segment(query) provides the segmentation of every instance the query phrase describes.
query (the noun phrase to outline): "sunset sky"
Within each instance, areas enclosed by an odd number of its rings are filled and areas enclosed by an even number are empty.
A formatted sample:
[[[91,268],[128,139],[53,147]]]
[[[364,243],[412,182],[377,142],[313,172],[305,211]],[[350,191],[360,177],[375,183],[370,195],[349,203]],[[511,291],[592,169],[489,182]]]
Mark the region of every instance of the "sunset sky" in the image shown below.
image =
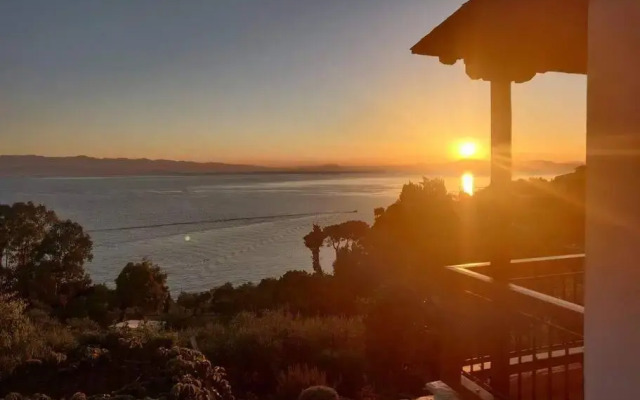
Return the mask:
[[[158,158],[282,165],[330,163],[353,164],[408,164],[438,162],[456,158],[452,145],[466,138],[476,141],[482,153],[489,141],[489,83],[469,80],[460,63],[453,67],[440,64],[437,59],[410,54],[410,47],[462,4],[462,0],[256,0],[180,1],[148,0],[76,1],[24,0],[0,2],[0,154],[85,155],[100,157]],[[586,77],[547,73],[514,88],[514,152],[519,160],[579,161],[584,159]]]

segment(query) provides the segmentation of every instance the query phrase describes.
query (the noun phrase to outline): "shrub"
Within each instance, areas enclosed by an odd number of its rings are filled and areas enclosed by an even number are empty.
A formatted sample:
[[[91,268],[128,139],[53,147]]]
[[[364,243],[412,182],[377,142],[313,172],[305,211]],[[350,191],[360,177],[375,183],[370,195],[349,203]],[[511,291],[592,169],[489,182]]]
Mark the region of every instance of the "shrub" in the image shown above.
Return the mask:
[[[201,399],[224,400],[234,400],[230,385],[226,378],[226,374],[223,368],[212,366],[203,354],[198,351],[184,348],[175,347],[171,349],[160,348],[159,352],[169,360],[166,363],[166,371],[170,375],[173,382],[176,382],[170,390],[170,398],[177,400],[197,400]]]
[[[288,367],[286,371],[281,371],[277,379],[276,398],[282,400],[291,400],[296,399],[303,389],[316,385],[326,385],[326,373],[323,372],[314,367],[310,367],[305,364],[296,364],[296,365]],[[322,386],[314,386],[318,387]]]
[[[24,363],[4,380],[0,393],[12,391],[27,393],[42,392],[58,398],[72,398],[79,400],[87,399],[82,393],[87,393],[90,399],[100,398],[105,399],[143,398],[148,397],[187,400],[205,399],[216,400],[234,400],[224,369],[212,365],[203,354],[195,350],[177,347],[163,347],[171,344],[173,338],[169,335],[134,330],[113,330],[109,332],[82,339],[95,342],[80,346],[58,365],[45,362],[34,362]]]
[[[250,313],[241,313],[227,323],[219,322],[210,323],[204,327],[183,331],[181,342],[185,344],[190,336],[195,336],[198,346],[206,356],[226,368],[234,387],[243,389],[259,395],[273,394],[278,384],[279,372],[297,364],[306,364],[331,373],[326,377],[331,381],[341,381],[340,390],[347,392],[354,391],[361,387],[365,369],[364,328],[360,318],[352,317],[302,317],[278,310],[258,315]]]
[[[29,359],[43,356],[46,352],[46,347],[43,342],[39,337],[35,326],[25,313],[26,303],[10,295],[0,293],[0,378],[12,372],[14,368]]]
[[[71,330],[79,332],[96,332],[100,330],[100,325],[96,322],[88,318],[71,318],[66,321],[66,324]]]
[[[421,391],[425,379],[435,378],[437,347],[437,337],[434,332],[436,322],[432,316],[433,310],[423,294],[405,286],[393,286],[381,291],[375,301],[370,304],[369,310],[364,320],[366,351],[370,374],[375,382],[386,390],[417,394]]]
[[[339,396],[337,392],[332,388],[325,386],[313,386],[309,387],[301,392],[297,400],[338,400]]]

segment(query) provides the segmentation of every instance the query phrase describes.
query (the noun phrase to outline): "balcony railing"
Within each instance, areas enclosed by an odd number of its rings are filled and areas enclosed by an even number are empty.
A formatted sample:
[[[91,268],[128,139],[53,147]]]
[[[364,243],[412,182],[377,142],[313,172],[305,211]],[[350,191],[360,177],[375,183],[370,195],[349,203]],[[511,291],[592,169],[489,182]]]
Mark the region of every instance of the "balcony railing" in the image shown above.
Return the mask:
[[[505,282],[495,281],[490,275],[489,263],[470,264],[448,267],[446,290],[442,297],[446,313],[442,360],[442,379],[461,393],[482,398],[535,400],[544,399],[583,400],[583,371],[583,273],[584,255],[566,256],[512,261]]]

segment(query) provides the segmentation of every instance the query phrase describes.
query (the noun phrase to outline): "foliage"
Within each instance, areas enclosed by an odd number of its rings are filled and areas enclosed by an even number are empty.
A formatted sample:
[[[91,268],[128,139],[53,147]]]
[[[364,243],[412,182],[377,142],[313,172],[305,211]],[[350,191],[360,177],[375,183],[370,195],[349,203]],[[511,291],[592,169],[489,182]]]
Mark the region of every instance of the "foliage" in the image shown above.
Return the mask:
[[[16,203],[10,206],[0,204],[0,271],[2,275],[2,285],[5,291],[14,290],[24,298],[37,300],[52,306],[64,306],[74,295],[90,286],[90,280],[84,270],[84,263],[92,259],[92,241],[80,225],[68,220],[60,221],[54,212],[41,205],[30,203]]]
[[[397,287],[382,288],[371,304],[364,320],[365,330],[366,356],[369,363],[371,378],[386,390],[408,391],[417,394],[427,379],[436,379],[438,345],[436,312],[429,303],[424,293],[407,286]]]
[[[208,291],[207,292],[197,293],[191,293],[181,292],[177,300],[177,304],[182,307],[188,310],[192,310],[194,316],[204,311],[208,304],[211,300],[212,296],[212,292]]]
[[[352,220],[326,227],[323,231],[326,237],[327,246],[333,247],[337,254],[338,250],[345,247],[350,248],[365,236],[369,230],[369,226],[365,222]]]
[[[326,237],[325,233],[319,225],[313,223],[313,227],[311,232],[304,236],[304,242],[305,246],[311,250],[312,254],[312,263],[313,271],[318,274],[322,274],[323,272],[320,262],[319,254]]]
[[[226,284],[202,293],[186,294],[181,294],[178,299],[177,305],[186,311],[172,310],[170,314],[172,322],[185,326],[190,324],[187,320],[189,314],[193,316],[213,313],[218,316],[228,319],[243,311],[258,312],[277,309],[284,309],[307,316],[324,315],[352,315],[358,312],[358,299],[353,291],[353,287],[346,282],[339,281],[328,275],[310,274],[303,271],[289,271],[278,279],[270,278],[264,279],[257,285],[249,283],[236,287],[230,284]],[[196,317],[191,320],[197,322]]]
[[[242,312],[227,323],[221,322],[210,323],[206,326],[188,330],[183,333],[187,337],[194,336],[202,352],[226,368],[235,387],[261,395],[275,392],[280,371],[286,371],[289,366],[305,364],[328,372],[327,379],[341,382],[347,393],[361,384],[365,361],[363,324],[359,318],[331,317],[302,317],[283,312],[266,312],[261,315]]]
[[[159,397],[190,400],[194,399],[234,400],[224,369],[214,366],[198,351],[174,346],[174,337],[144,329],[134,331],[125,329],[108,331],[84,337],[81,344],[68,353],[68,357],[57,365],[45,363],[25,364],[5,381],[0,393],[4,390],[18,390],[24,393],[43,391],[57,397],[68,397],[72,395],[77,398],[88,395],[93,398],[98,395],[104,399],[128,397],[130,398]]]
[[[312,385],[326,385],[326,373],[323,372],[314,367],[310,367],[305,364],[297,364],[289,367],[284,371],[281,371],[277,377],[276,398],[282,400],[292,400],[297,398],[305,388],[307,388]]]
[[[10,373],[16,366],[30,358],[33,352],[32,348],[33,344],[32,342],[35,337],[35,328],[31,322],[25,314],[26,305],[22,300],[18,300],[6,294],[0,294],[0,375]]]
[[[166,363],[166,368],[169,375],[171,375],[171,381],[176,382],[171,388],[169,398],[177,400],[197,400],[201,399],[234,400],[230,385],[226,378],[226,374],[223,368],[212,366],[205,356],[198,351],[185,348],[174,347],[170,349],[160,348],[159,353],[168,360]]]
[[[455,200],[447,191],[442,180],[424,178],[422,182],[404,185],[398,200],[383,212],[379,212],[375,222],[364,244],[367,252],[371,257],[371,268],[374,272],[383,275],[378,277],[379,281],[401,280],[414,281],[426,275],[425,269],[431,270],[435,267],[449,264],[456,260],[460,222],[455,206]]]
[[[93,285],[81,292],[68,303],[64,308],[57,311],[57,315],[63,318],[88,318],[99,323],[102,326],[107,326],[112,324],[115,320],[117,316],[114,308],[117,304],[117,300],[115,295],[115,291],[102,284]]]
[[[338,400],[339,398],[338,393],[332,388],[325,386],[311,386],[301,392],[297,400]]]
[[[34,320],[27,311],[25,302],[13,296],[0,293],[0,377],[10,374],[17,367],[32,360],[42,360],[55,363],[64,359],[64,354],[76,346],[76,341],[68,328],[45,314],[38,317]]]
[[[129,308],[135,308],[143,312],[148,313],[157,312],[161,310],[169,298],[169,290],[166,283],[167,275],[161,271],[160,267],[151,263],[151,261],[145,259],[141,262],[137,263],[128,263],[123,269],[116,279],[116,292],[118,304],[122,310]]]

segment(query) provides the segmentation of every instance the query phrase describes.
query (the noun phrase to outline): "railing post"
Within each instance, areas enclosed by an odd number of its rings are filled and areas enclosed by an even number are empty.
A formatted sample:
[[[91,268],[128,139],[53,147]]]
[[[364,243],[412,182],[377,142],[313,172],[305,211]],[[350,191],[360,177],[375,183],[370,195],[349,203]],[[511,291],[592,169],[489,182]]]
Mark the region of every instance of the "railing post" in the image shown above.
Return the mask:
[[[442,286],[447,288],[446,295],[440,298],[444,300],[440,305],[442,310],[440,324],[441,322],[440,330],[441,334],[440,339],[439,379],[454,390],[461,391],[461,374],[465,356],[464,347],[468,340],[461,328],[461,322],[465,320],[465,313],[466,309],[463,303],[463,291],[457,279],[448,276],[442,281],[447,283]],[[441,294],[445,294],[444,290]]]

